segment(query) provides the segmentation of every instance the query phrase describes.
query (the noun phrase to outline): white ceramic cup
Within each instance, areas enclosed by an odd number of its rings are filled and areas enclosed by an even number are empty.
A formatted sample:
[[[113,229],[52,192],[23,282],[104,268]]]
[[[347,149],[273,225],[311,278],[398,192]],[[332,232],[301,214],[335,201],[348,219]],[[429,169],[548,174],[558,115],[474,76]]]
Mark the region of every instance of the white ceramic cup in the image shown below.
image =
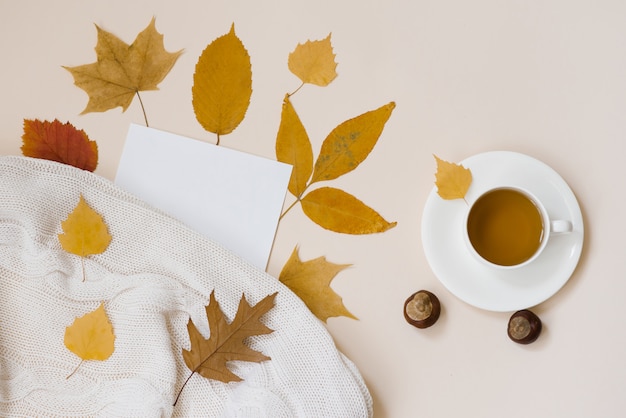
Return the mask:
[[[552,235],[572,232],[572,222],[564,219],[551,220],[543,204],[529,191],[519,187],[509,186],[495,187],[485,191],[472,201],[465,216],[464,225],[464,238],[470,252],[476,259],[490,267],[501,269],[516,269],[527,265],[536,260],[545,248]],[[487,250],[481,250],[477,233],[494,228],[502,223],[496,223],[496,219],[510,219],[503,223],[508,226],[511,219],[516,219],[514,223],[518,229],[513,231],[526,231],[525,225],[526,219],[519,220],[516,216],[515,209],[496,208],[494,211],[484,211],[481,207],[485,204],[476,204],[484,198],[489,198],[495,192],[504,191],[518,192],[531,202],[536,210],[537,214],[532,215],[533,220],[538,215],[541,225],[537,239],[539,243],[529,246],[535,248],[534,252],[524,255],[523,259],[502,263],[489,256]],[[518,236],[528,238],[525,233],[511,233],[507,235],[507,241],[515,240]],[[494,245],[490,244],[486,246],[498,247],[498,251],[506,254],[507,245]],[[516,246],[515,242],[511,244],[512,248]],[[484,241],[490,241],[485,238],[480,238]],[[485,213],[489,213],[488,217]]]

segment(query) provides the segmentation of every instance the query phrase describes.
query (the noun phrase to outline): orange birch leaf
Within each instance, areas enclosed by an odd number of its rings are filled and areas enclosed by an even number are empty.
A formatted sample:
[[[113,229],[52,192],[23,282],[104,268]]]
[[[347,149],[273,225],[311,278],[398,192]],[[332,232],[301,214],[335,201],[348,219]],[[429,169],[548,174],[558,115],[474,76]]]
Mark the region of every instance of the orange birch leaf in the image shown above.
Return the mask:
[[[298,253],[298,247],[296,247],[279,275],[279,280],[293,291],[307,306],[315,316],[325,323],[329,317],[343,316],[354,319],[358,319],[346,309],[341,298],[330,286],[331,282],[339,272],[350,266],[349,264],[340,265],[328,262],[324,256],[308,261],[302,262]]]
[[[437,163],[436,182],[435,182],[439,196],[444,199],[448,200],[464,198],[472,181],[472,175],[470,170],[460,165],[442,160],[435,155],[435,157]]]
[[[102,29],[96,25],[98,38],[95,50],[98,59],[94,63],[72,67],[64,67],[73,75],[75,84],[89,95],[88,103],[82,114],[93,112],[103,112],[119,106],[125,111],[131,103],[135,95],[140,91],[158,90],[158,85],[170,71],[181,54],[183,50],[171,53],[164,50],[163,35],[157,32],[154,17],[148,26],[138,35],[133,43],[129,45],[114,35]]]
[[[304,83],[312,84],[324,87],[331,83],[337,77],[335,57],[331,43],[331,33],[325,39],[316,41],[308,41],[303,44],[298,44],[292,53],[290,53],[288,59],[288,69]]]
[[[65,329],[64,343],[67,348],[81,359],[81,363],[86,360],[106,360],[113,354],[115,347],[115,338],[112,325],[105,311],[103,303],[95,310],[75,319],[73,323]],[[78,366],[68,377],[74,374]]]
[[[305,189],[313,169],[313,153],[309,137],[301,121],[289,99],[289,95],[286,95],[282,107],[281,120],[277,136],[276,145],[276,156],[278,161],[291,164],[293,168],[289,182],[288,189],[293,195],[297,197],[301,196]]]
[[[305,214],[313,221],[324,228],[336,232],[356,235],[383,232],[396,226],[396,222],[389,223],[382,216],[355,197],[339,189],[328,187],[324,187],[309,192],[301,201],[302,208]]]
[[[216,39],[202,52],[196,65],[193,77],[192,96],[192,103],[197,120],[207,131],[220,135],[230,134],[242,121],[248,109],[252,92],[252,74],[250,57],[241,40],[236,36],[233,23],[229,33]]]
[[[64,233],[57,235],[63,249],[70,253],[83,257],[104,252],[108,246],[111,240],[111,236],[108,232],[106,224],[101,216],[87,204],[83,196],[81,195],[78,203],[74,210],[69,214],[66,220],[61,223]]]
[[[71,165],[78,168],[92,172],[96,169],[98,162],[98,150],[96,142],[89,139],[87,135],[83,130],[79,130],[69,123],[62,124],[57,118],[53,122],[36,120],[30,120],[24,119],[24,126],[23,143],[21,150],[24,156],[50,160]]]
[[[274,300],[277,293],[266,296],[254,306],[250,306],[243,294],[241,298],[238,309],[232,322],[228,322],[217,301],[213,291],[210,295],[210,300],[205,309],[210,331],[210,338],[205,338],[198,330],[190,318],[187,327],[190,340],[190,350],[183,349],[182,353],[184,361],[191,373],[181,388],[174,404],[175,405],[186,384],[193,374],[197,373],[206,378],[220,381],[225,383],[241,381],[241,378],[229,370],[226,363],[233,361],[262,362],[271,358],[247,346],[244,342],[247,338],[257,335],[269,334],[274,331],[261,322],[260,318],[274,306]]]
[[[326,180],[332,180],[355,169],[369,154],[377,142],[395,106],[393,101],[381,107],[365,113],[342,123],[332,130],[323,143],[314,168],[311,183]]]

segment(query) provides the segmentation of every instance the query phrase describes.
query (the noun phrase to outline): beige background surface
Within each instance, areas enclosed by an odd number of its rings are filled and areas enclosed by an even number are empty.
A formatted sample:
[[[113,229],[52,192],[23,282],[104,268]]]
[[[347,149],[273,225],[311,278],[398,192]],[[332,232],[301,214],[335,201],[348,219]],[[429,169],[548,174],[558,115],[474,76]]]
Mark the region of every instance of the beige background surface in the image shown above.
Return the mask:
[[[272,158],[283,96],[300,84],[287,68],[287,56],[298,43],[325,38],[330,32],[337,57],[339,77],[326,89],[307,85],[293,100],[317,152],[324,137],[338,123],[393,100],[398,104],[374,151],[358,169],[333,183],[360,198],[399,226],[381,235],[351,236],[328,232],[309,221],[297,207],[281,221],[268,270],[277,276],[296,244],[303,260],[324,256],[331,262],[354,265],[337,276],[332,285],[359,320],[331,318],[327,325],[339,348],[358,365],[372,393],[377,417],[621,417],[626,406],[626,374],[624,316],[626,286],[624,168],[626,124],[626,3],[620,0],[474,1],[197,1],[0,1],[0,48],[2,59],[0,83],[0,153],[19,155],[23,118],[58,119],[72,123],[98,142],[101,157],[97,174],[113,180],[129,122],[144,123],[137,101],[124,113],[118,110],[79,116],[87,102],[86,93],[74,86],[71,75],[61,67],[94,62],[97,24],[130,43],[155,15],[168,50],[186,50],[158,91],[142,93],[151,126],[213,143],[214,138],[197,123],[191,105],[192,76],[197,58],[210,41],[228,32],[231,22],[252,57],[254,94],[245,120],[233,134],[224,137],[221,145]],[[574,275],[558,294],[533,309],[543,319],[545,331],[537,342],[526,347],[508,341],[505,329],[510,313],[487,312],[470,306],[447,291],[429,269],[421,244],[421,212],[433,185],[435,165],[432,153],[453,162],[490,149],[522,152],[548,163],[567,180],[579,200],[587,227],[582,259]],[[420,331],[406,324],[401,313],[404,300],[420,287],[436,292],[445,308],[437,325]]]

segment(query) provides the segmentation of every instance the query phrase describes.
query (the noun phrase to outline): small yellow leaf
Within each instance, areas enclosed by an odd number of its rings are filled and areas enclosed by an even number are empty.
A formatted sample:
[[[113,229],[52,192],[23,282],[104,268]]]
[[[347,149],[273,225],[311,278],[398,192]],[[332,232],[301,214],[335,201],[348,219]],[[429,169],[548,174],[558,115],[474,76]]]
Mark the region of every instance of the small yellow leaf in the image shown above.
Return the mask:
[[[114,347],[115,337],[112,325],[105,311],[103,302],[97,309],[74,320],[73,324],[66,328],[64,339],[64,343],[67,348],[83,360],[105,360],[109,358],[114,351]]]
[[[331,83],[337,77],[335,57],[331,43],[331,33],[325,39],[316,41],[307,41],[306,43],[297,45],[293,52],[290,53],[288,59],[288,69],[295,75],[300,78],[302,82],[316,85],[324,87]]]
[[[396,222],[389,223],[382,216],[355,197],[339,189],[328,187],[323,187],[310,192],[301,201],[303,211],[311,220],[326,229],[336,232],[358,235],[383,232],[396,226]]]
[[[279,280],[293,291],[307,306],[315,316],[324,322],[330,317],[344,316],[354,319],[358,319],[346,309],[341,298],[330,286],[331,282],[339,272],[350,266],[330,263],[323,256],[304,262],[300,260],[297,246],[279,275]]]
[[[240,124],[244,117],[248,108],[252,91],[252,75],[250,57],[241,40],[236,36],[233,24],[229,33],[214,40],[202,53],[196,65],[193,78],[192,95],[192,103],[197,120],[207,131],[220,135],[229,134]]]
[[[138,35],[132,45],[127,44],[114,35],[97,26],[98,38],[96,49],[97,59],[95,63],[72,67],[65,67],[74,77],[75,85],[84,90],[89,96],[89,101],[82,113],[101,112],[120,106],[125,111],[131,103],[135,95],[140,91],[157,90],[159,84],[171,70],[182,51],[171,53],[164,50],[163,35],[157,32],[154,17],[149,25]]]
[[[442,160],[435,155],[435,157],[437,164],[436,181],[435,183],[437,187],[439,196],[444,199],[448,200],[464,198],[472,181],[472,175],[470,170],[460,165]]]
[[[381,107],[363,114],[339,124],[327,137],[324,141],[314,168],[311,183],[326,180],[331,180],[355,169],[369,154],[377,142],[395,106],[393,101]]]
[[[292,165],[293,167],[288,187],[288,189],[294,196],[299,197],[304,191],[313,169],[313,154],[311,144],[307,133],[301,121],[289,99],[289,95],[286,95],[283,103],[280,126],[278,131],[276,143],[276,152],[277,160]]]
[[[82,194],[78,204],[75,208],[62,223],[62,228],[64,233],[57,235],[63,249],[68,252],[83,257],[94,254],[99,254],[106,250],[111,240],[111,235],[108,233],[107,226],[101,216],[87,204]]]

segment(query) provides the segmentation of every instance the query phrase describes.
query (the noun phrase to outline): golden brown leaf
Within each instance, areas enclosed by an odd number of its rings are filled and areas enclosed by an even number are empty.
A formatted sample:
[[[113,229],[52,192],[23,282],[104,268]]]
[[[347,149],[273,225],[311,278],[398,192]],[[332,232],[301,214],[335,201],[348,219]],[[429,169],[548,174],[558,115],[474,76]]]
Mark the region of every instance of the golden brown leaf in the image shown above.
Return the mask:
[[[367,112],[340,124],[327,136],[323,143],[314,168],[311,183],[326,180],[331,180],[355,169],[369,154],[377,142],[395,106],[393,101],[375,110]]]
[[[67,327],[65,332],[64,341],[65,346],[72,352],[81,358],[81,365],[83,360],[106,360],[113,354],[114,350],[115,336],[113,332],[113,328],[105,311],[103,302],[97,309],[88,313],[81,317],[74,320],[73,324]]]
[[[69,214],[66,220],[62,222],[62,228],[64,233],[57,235],[63,249],[68,252],[83,257],[94,254],[99,254],[106,250],[111,240],[111,236],[108,232],[106,224],[101,216],[87,204],[83,196],[81,195],[78,203],[74,210]]]
[[[185,363],[193,373],[198,373],[205,378],[217,380],[226,383],[233,381],[238,381],[242,379],[230,371],[227,366],[228,361],[237,361],[259,362],[271,359],[262,353],[254,350],[244,344],[244,340],[251,336],[268,334],[274,332],[260,321],[260,317],[270,310],[274,305],[275,293],[266,297],[252,307],[247,302],[244,295],[242,295],[237,312],[232,322],[228,323],[215,297],[213,291],[210,296],[210,301],[206,308],[206,313],[210,331],[209,339],[204,338],[190,319],[187,326],[190,339],[191,350],[183,349],[182,353]]]
[[[303,44],[298,44],[292,53],[290,53],[288,59],[288,67],[293,74],[300,78],[303,83],[308,83],[324,87],[331,83],[337,77],[335,57],[331,43],[331,33],[325,39],[316,41],[308,41]]]
[[[65,67],[74,77],[75,85],[84,90],[89,96],[89,101],[82,114],[93,112],[103,112],[119,106],[125,111],[131,103],[135,94],[141,91],[158,90],[158,85],[165,77],[169,73],[182,51],[170,53],[164,49],[163,35],[156,31],[154,17],[149,25],[139,34],[130,46],[114,35],[97,26],[98,38],[96,49],[97,59],[95,63],[72,67]]]
[[[331,231],[356,235],[383,232],[396,226],[396,222],[390,223],[375,211],[350,194],[339,189],[328,187],[324,187],[309,192],[301,201],[303,211],[309,218],[322,227]]]
[[[50,160],[63,163],[92,172],[96,169],[98,161],[98,150],[96,142],[89,139],[87,135],[83,130],[79,130],[69,123],[62,124],[57,118],[53,122],[36,120],[25,120],[24,125],[23,143],[21,150],[24,156]]]
[[[236,36],[233,23],[229,33],[214,40],[202,53],[196,65],[193,78],[192,95],[192,102],[196,117],[205,130],[219,135],[229,134],[239,125],[244,118],[249,105],[252,92],[252,75],[250,57],[241,40]]]
[[[300,259],[297,246],[279,275],[279,280],[293,291],[296,295],[300,297],[315,316],[324,322],[330,317],[345,316],[354,319],[358,319],[346,309],[341,298],[330,286],[331,282],[339,272],[350,266],[335,264],[328,262],[325,257],[319,257],[315,259],[303,262]]]
[[[435,157],[437,164],[436,181],[435,183],[437,187],[439,196],[447,200],[462,198],[464,198],[472,181],[472,175],[470,170],[460,165],[442,160],[435,155]]]
[[[286,95],[282,107],[281,120],[277,136],[276,145],[276,152],[277,160],[292,165],[293,167],[288,187],[288,189],[294,196],[299,197],[304,191],[313,169],[313,154],[311,144],[307,133],[299,117],[289,99],[289,95]]]

